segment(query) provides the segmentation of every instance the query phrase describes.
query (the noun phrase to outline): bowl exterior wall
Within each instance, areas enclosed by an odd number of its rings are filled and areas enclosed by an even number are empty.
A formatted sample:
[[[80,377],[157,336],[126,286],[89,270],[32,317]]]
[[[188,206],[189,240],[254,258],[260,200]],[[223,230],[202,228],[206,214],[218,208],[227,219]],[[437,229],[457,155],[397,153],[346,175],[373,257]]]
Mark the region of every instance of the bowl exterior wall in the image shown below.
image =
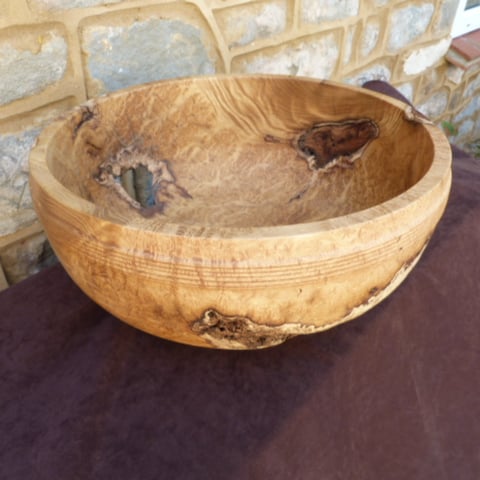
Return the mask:
[[[451,177],[447,175],[437,188],[401,211],[381,217],[373,223],[354,224],[336,232],[320,232],[306,236],[243,240],[166,237],[154,232],[143,232],[99,219],[89,214],[71,210],[48,193],[32,178],[32,191],[37,211],[55,251],[66,270],[83,291],[113,315],[139,329],[160,337],[196,346],[230,349],[252,349],[273,346],[297,335],[317,332],[355,318],[379,303],[399,285],[417,262],[444,210]],[[265,260],[260,262],[259,251]]]

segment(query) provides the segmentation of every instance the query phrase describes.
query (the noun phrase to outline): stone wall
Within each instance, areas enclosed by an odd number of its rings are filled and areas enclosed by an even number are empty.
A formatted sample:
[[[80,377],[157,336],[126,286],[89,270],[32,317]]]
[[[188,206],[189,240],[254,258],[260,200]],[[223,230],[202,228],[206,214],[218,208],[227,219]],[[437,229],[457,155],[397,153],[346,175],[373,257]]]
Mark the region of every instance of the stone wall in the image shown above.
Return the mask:
[[[220,73],[266,73],[299,75],[330,79],[359,85],[368,80],[379,79],[390,81],[424,112],[438,122],[445,119],[458,123],[457,140],[461,142],[480,132],[479,102],[468,102],[480,89],[480,76],[464,74],[446,63],[444,56],[450,44],[450,31],[458,0],[199,0],[177,1],[115,0],[0,0],[0,237],[13,235],[36,221],[28,188],[28,153],[41,129],[54,116],[91,97],[140,83],[174,77]],[[12,273],[0,248],[0,260],[11,283],[37,269],[38,238],[30,258],[27,254],[23,273]]]

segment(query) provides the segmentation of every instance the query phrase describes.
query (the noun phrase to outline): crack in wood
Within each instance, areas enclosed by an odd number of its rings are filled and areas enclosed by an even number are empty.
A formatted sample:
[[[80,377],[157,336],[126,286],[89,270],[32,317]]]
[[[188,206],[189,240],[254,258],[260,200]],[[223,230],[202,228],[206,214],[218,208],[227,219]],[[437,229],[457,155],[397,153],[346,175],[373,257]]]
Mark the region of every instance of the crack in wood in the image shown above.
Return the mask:
[[[73,138],[75,139],[79,131],[84,124],[94,119],[96,115],[96,109],[94,103],[90,103],[81,106],[80,109],[81,115],[80,119],[73,129]]]

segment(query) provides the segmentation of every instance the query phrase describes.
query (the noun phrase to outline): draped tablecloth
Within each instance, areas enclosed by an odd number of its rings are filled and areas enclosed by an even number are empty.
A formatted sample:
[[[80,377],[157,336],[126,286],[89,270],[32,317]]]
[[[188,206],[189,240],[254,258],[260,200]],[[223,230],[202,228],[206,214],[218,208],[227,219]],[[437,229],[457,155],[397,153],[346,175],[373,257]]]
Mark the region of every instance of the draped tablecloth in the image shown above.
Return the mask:
[[[0,293],[0,478],[6,480],[145,479],[227,480],[254,479],[331,480],[480,479],[480,162],[454,147],[453,186],[446,212],[419,263],[401,286],[380,305],[354,321],[323,333],[295,338],[280,346],[260,351],[219,351],[186,346],[149,336],[117,320],[86,297],[69,278],[61,266],[52,267]],[[365,86],[399,96],[388,84],[374,82]]]

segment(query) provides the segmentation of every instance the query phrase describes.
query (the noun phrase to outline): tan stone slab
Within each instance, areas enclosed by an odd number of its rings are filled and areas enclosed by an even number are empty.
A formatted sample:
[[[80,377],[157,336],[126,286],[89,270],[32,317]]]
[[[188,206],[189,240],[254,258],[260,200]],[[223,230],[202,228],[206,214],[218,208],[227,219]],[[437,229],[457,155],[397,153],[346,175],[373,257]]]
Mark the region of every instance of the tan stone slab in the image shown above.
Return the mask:
[[[29,226],[16,232],[12,233],[12,234],[0,237],[0,251],[16,243],[24,240],[34,235],[43,231],[43,228],[40,222],[35,222]]]
[[[0,291],[1,291],[9,287],[9,285],[4,273],[1,263],[0,264]]]

